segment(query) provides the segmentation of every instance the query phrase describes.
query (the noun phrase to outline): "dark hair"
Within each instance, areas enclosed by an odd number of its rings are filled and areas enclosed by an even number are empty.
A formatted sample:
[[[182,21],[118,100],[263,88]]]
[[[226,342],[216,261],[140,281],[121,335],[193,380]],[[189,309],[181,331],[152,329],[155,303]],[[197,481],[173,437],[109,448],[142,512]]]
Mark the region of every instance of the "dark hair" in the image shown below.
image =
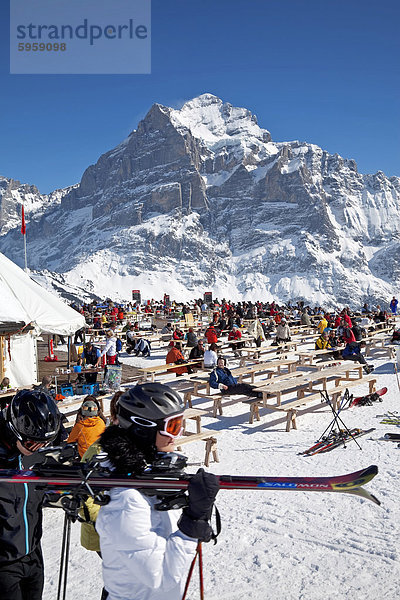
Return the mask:
[[[217,359],[217,361],[222,360],[224,364],[225,367],[226,365],[226,358],[222,356],[218,356]]]
[[[210,346],[209,350],[213,351],[217,350],[217,345],[214,341]]]
[[[106,451],[109,458],[119,473],[127,473],[135,475],[139,475],[143,473],[147,465],[152,463],[156,455],[156,448],[151,445],[140,447],[135,442],[130,435],[128,430],[119,427],[115,425],[110,425],[103,433],[100,438],[101,447]]]
[[[113,396],[110,402],[110,406],[109,408],[111,420],[114,421],[117,419],[117,407],[118,401],[120,397],[124,392],[122,391],[117,391]]]

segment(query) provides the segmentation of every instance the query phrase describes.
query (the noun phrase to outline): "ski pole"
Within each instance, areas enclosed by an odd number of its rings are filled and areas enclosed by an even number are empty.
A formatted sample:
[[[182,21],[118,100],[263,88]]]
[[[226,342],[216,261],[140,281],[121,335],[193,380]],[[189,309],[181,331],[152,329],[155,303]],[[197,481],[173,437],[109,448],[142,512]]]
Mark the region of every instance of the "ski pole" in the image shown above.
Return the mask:
[[[198,541],[198,546],[199,566],[199,573],[200,593],[200,600],[204,600],[204,590],[203,569],[203,562],[202,547],[202,543]]]
[[[185,586],[184,592],[181,600],[185,600],[192,575],[196,561],[197,557],[199,554],[199,548],[201,548],[201,542],[198,542],[197,548],[196,549],[196,553],[192,561],[189,571]]]
[[[329,397],[328,393],[325,390],[325,397],[331,409],[334,416],[334,419],[337,424],[339,430],[339,422],[347,432],[350,438],[356,443],[360,450],[362,450],[361,446],[352,434],[339,415],[340,409],[339,411],[335,411]],[[345,448],[346,446],[345,441],[343,439],[343,444]]]
[[[62,598],[65,600],[66,596],[67,575],[68,571],[68,563],[70,543],[71,526],[71,522],[68,514],[65,512],[64,519],[64,523],[60,562],[59,575],[57,596],[57,600],[60,600],[61,596],[61,590],[63,587],[63,594]]]
[[[394,364],[394,369],[396,376],[399,390],[400,392],[400,384],[398,372],[397,365],[395,361]]]

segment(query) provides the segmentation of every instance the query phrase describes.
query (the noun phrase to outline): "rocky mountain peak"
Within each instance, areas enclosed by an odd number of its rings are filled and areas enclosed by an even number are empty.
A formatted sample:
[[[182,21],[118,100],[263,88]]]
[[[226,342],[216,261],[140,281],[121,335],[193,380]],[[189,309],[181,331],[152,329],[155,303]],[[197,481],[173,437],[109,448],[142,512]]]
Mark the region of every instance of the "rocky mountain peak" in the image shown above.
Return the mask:
[[[131,289],[137,288],[150,297],[161,297],[164,292],[183,298],[199,297],[207,287],[218,295],[232,298],[299,299],[330,306],[384,299],[393,295],[400,284],[400,260],[398,251],[400,235],[400,178],[388,178],[381,172],[371,175],[359,174],[355,161],[330,154],[316,145],[304,142],[272,142],[269,132],[258,125],[256,117],[246,108],[236,107],[211,94],[203,94],[183,104],[180,110],[155,103],[135,130],[115,148],[101,156],[97,162],[86,169],[79,185],[44,197],[34,188],[0,177],[1,229],[0,250],[22,265],[23,257],[18,215],[22,200],[32,207],[28,239],[29,267],[45,272],[52,284],[70,290],[74,287],[90,295],[130,298]],[[48,244],[48,236],[60,231],[56,244]]]

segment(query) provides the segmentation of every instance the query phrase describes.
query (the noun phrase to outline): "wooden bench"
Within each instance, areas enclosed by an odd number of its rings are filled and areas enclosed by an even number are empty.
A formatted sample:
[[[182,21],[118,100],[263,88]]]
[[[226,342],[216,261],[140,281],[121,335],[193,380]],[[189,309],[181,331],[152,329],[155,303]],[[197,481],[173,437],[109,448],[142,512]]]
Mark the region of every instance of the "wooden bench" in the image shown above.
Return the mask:
[[[294,381],[288,381],[284,380],[277,383],[272,382],[271,385],[267,385],[262,389],[263,395],[264,406],[267,407],[267,397],[276,396],[276,405],[268,405],[269,407],[280,406],[282,399],[282,395],[286,394],[296,389],[301,393],[301,388],[307,388],[310,392],[316,384],[321,384],[326,391],[328,379],[335,379],[335,385],[338,385],[339,381],[343,379],[351,382],[350,371],[358,371],[358,376],[357,380],[361,379],[363,375],[363,366],[361,365],[352,363],[351,365],[344,364],[337,366],[328,368],[312,373],[305,374]]]
[[[281,360],[279,361],[273,361],[262,363],[248,367],[240,368],[232,370],[232,375],[241,382],[246,375],[250,376],[253,385],[258,386],[266,384],[266,379],[260,382],[254,383],[254,376],[258,373],[268,373],[268,379],[274,376],[274,372],[269,370],[276,368],[279,375],[283,366],[287,366],[288,370],[287,374],[295,372],[297,363],[293,360]],[[216,416],[218,410],[222,416],[222,405],[220,399],[228,397],[218,392],[211,394],[209,379],[209,375],[196,375],[192,380],[193,388],[188,389],[184,393],[185,406],[192,407],[192,396],[209,399],[214,402],[213,411],[213,415]],[[199,391],[200,388],[206,388],[204,393]]]
[[[298,410],[305,406],[321,399],[321,393],[318,391],[306,396],[305,395],[294,400],[284,403],[279,406],[273,405],[265,405],[262,401],[255,399],[244,400],[244,403],[250,404],[250,414],[249,423],[252,424],[255,420],[260,421],[259,409],[265,407],[271,410],[286,412],[286,432],[289,432],[291,428],[297,429],[297,424],[296,419]],[[332,406],[336,412],[340,405],[340,400],[343,392],[347,389],[363,383],[369,383],[369,393],[372,393],[376,387],[376,378],[370,375],[357,380],[348,381],[327,391],[331,398]]]
[[[156,375],[168,373],[174,369],[181,367],[199,365],[199,360],[195,360],[193,361],[189,361],[182,364],[175,364],[175,363],[160,365],[138,368],[138,370],[142,375],[142,383],[147,381],[148,375],[150,375],[150,381],[154,383]]]
[[[211,454],[214,462],[219,462],[219,459],[217,447],[217,440],[215,436],[219,434],[219,431],[209,431],[203,430],[195,434],[185,433],[183,437],[179,438],[177,441],[177,450],[180,451],[182,450],[182,446],[192,442],[203,441],[205,442],[205,454],[204,463],[207,468],[209,465]]]

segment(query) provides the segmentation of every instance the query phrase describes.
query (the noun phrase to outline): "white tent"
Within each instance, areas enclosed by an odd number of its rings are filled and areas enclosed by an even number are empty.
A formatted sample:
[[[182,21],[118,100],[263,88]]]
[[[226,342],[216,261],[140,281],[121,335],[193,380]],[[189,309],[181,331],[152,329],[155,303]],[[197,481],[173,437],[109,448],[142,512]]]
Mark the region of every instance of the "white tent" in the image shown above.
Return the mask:
[[[31,279],[28,274],[6,257],[0,253],[0,322],[18,322],[23,321],[27,324],[32,323],[40,333],[53,333],[63,335],[70,335],[86,325],[84,317]]]
[[[7,324],[23,323],[34,327],[33,331],[25,333],[23,329],[19,332],[15,332],[15,327],[10,327],[14,332],[6,338],[2,338],[1,349],[2,369],[9,378],[13,387],[20,387],[30,384],[37,379],[36,335],[43,333],[53,333],[61,335],[70,335],[86,325],[84,317],[35,282],[25,272],[0,252],[0,322],[7,331]]]

